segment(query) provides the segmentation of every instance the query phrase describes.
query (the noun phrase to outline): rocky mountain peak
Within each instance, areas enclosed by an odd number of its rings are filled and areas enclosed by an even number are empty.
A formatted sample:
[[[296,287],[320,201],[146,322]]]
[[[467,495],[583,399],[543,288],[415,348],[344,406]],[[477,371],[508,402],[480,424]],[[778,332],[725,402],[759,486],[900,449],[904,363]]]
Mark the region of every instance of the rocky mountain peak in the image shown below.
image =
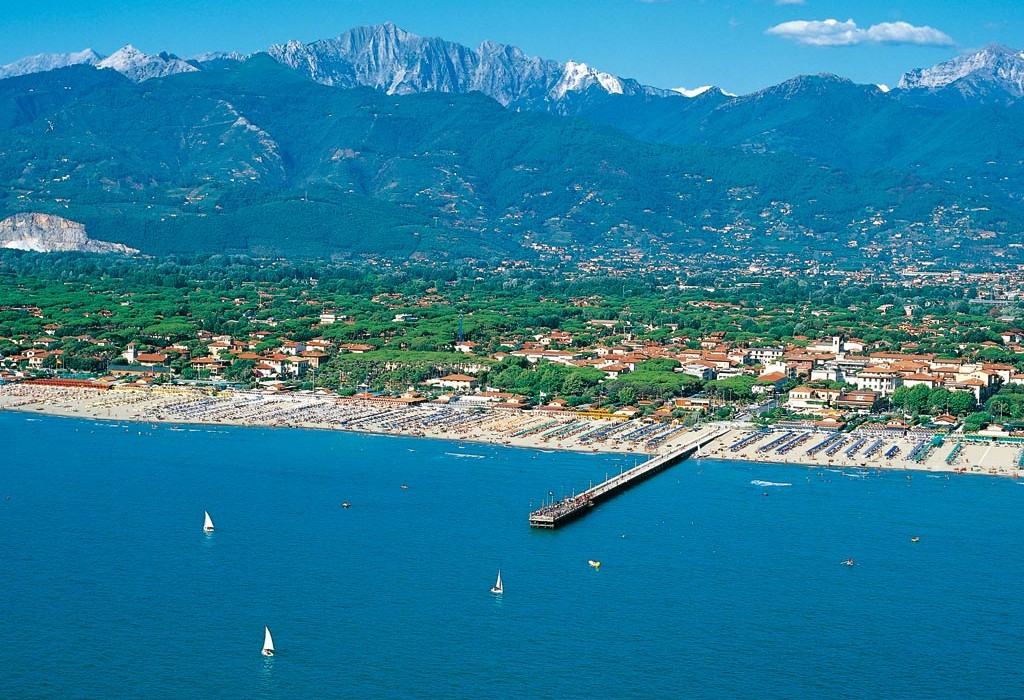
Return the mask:
[[[596,88],[608,94],[665,93],[575,62],[561,63],[528,56],[516,47],[485,41],[476,49],[438,38],[417,36],[389,22],[381,25],[358,27],[347,31],[335,38],[311,43],[291,42],[271,46],[268,53],[277,60],[323,84],[345,87],[368,86],[393,94],[480,91],[507,106],[534,108],[562,99],[569,93],[583,92]]]
[[[27,57],[0,67],[0,79],[48,71],[73,65],[84,64],[95,65],[101,61],[102,57],[90,48],[78,52],[57,54],[47,53]]]
[[[1017,98],[1024,97],[1024,52],[1000,44],[991,44],[976,52],[955,58],[930,68],[912,70],[903,76],[898,87],[905,90],[919,89],[935,91],[952,86],[965,94],[979,95],[992,94],[1004,94]]]
[[[107,68],[115,70],[132,80],[138,82],[154,78],[185,72],[193,72],[199,69],[174,55],[164,52],[154,55],[146,53],[129,44],[95,64],[99,68]]]

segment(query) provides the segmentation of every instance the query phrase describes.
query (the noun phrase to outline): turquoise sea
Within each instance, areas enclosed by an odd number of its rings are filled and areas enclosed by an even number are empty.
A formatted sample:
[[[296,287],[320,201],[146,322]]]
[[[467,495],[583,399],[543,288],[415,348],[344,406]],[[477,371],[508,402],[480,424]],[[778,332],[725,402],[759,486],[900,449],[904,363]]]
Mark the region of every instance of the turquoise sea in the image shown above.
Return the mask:
[[[634,457],[540,452],[453,442],[312,431],[159,426],[0,413],[0,434],[5,435],[0,474],[0,696],[7,698],[1001,698],[1024,698],[1024,485],[992,477],[804,470],[796,467],[695,460],[676,465],[558,532],[530,530],[526,515],[549,491],[570,493],[634,463]],[[273,633],[279,654],[269,660],[260,655],[265,623]],[[502,597],[488,593],[500,565],[506,587]],[[202,533],[203,510],[211,511],[217,532]]]

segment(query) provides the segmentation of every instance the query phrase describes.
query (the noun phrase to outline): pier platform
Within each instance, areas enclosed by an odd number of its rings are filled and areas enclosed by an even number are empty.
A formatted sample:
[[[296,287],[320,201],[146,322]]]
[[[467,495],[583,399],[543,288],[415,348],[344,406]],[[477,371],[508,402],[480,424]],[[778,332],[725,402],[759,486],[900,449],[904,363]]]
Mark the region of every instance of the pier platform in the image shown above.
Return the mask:
[[[701,448],[729,431],[720,429],[702,435],[667,452],[656,456],[581,493],[566,499],[548,504],[530,514],[529,521],[531,527],[547,529],[554,529],[586,514],[596,504],[609,499],[645,479],[690,456]]]

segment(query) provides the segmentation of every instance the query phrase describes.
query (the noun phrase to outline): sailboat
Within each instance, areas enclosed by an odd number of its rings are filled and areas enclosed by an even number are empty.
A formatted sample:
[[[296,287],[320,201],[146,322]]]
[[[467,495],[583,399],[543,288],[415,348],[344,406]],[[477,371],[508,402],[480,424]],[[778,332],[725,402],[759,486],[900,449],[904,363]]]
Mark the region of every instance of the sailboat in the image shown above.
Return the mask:
[[[274,655],[275,651],[273,641],[269,627],[265,626],[265,637],[263,645],[262,654],[269,657]]]
[[[204,511],[204,524],[203,528],[204,532],[209,533],[213,532],[215,529],[211,517],[207,511]]]
[[[503,593],[503,586],[500,569],[499,568],[495,585],[490,589],[493,594],[499,595]]]

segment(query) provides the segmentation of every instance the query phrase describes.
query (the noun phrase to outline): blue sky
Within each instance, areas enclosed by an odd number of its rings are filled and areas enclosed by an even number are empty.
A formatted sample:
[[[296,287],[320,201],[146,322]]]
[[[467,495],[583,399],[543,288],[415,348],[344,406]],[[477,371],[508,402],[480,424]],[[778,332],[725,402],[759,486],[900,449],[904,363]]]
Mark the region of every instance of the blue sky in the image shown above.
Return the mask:
[[[516,45],[529,54],[559,60],[577,60],[609,72],[660,87],[693,87],[713,83],[735,93],[750,92],[800,74],[830,72],[861,82],[894,84],[909,69],[928,66],[995,41],[1024,49],[1024,3],[1019,0],[842,0],[391,0],[45,0],[0,0],[0,65],[35,53],[76,51],[88,47],[107,55],[128,42],[149,53],[164,50],[185,56],[209,50],[255,51],[291,39],[308,41],[335,36],[351,26],[392,21],[407,31],[475,46],[485,39]]]

